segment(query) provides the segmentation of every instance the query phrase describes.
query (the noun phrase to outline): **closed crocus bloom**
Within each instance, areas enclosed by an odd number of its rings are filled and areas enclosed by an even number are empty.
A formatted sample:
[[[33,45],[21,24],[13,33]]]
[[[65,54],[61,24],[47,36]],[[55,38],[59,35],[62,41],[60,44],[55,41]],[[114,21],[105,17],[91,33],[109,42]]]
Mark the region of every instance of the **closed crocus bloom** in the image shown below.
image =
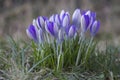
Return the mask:
[[[62,20],[62,26],[65,28],[69,26],[70,20],[69,14],[68,13],[66,14],[65,15]]]
[[[45,23],[45,30],[50,34],[54,36],[53,26],[53,22],[51,22],[47,20]]]
[[[43,28],[44,24],[44,20],[42,16],[38,17],[36,20],[37,26]]]
[[[96,13],[92,12],[89,10],[84,14],[89,16],[89,21],[88,30],[94,21],[96,17]]]
[[[81,18],[81,14],[80,9],[76,9],[73,14],[72,16],[72,20],[73,24],[77,26],[78,27],[80,27]]]
[[[89,16],[87,15],[82,15],[81,20],[81,30],[83,33],[86,32],[89,25]]]
[[[54,22],[46,21],[45,24],[45,28],[48,33],[55,37],[57,37],[59,28],[58,27],[56,23]]]
[[[74,36],[76,32],[76,27],[73,25],[72,25],[69,30],[68,34],[68,38],[69,36],[70,38],[74,37]]]
[[[100,26],[100,22],[96,20],[95,20],[90,28],[90,32],[92,36],[96,36],[95,35],[98,31]]]
[[[61,15],[57,14],[55,16],[55,21],[60,28],[61,25],[61,21],[60,16]]]
[[[29,37],[35,41],[36,42],[38,42],[37,32],[34,25],[32,23],[26,30],[26,32],[28,36]]]
[[[41,16],[36,19],[36,23],[39,29],[40,28],[44,30],[45,28],[45,20],[46,20],[48,19],[42,16]]]

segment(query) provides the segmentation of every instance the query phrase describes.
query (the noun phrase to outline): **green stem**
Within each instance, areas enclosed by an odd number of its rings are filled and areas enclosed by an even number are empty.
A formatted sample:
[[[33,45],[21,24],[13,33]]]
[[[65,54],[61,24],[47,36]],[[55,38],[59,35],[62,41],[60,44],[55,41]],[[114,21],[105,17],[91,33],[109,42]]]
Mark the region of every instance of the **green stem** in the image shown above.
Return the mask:
[[[62,48],[62,44],[60,44],[60,46],[58,44],[58,48],[60,47],[60,49],[61,50],[57,49],[58,51],[56,52],[59,52],[57,56],[57,72],[62,69],[63,65],[63,59]]]
[[[94,38],[95,37],[92,37],[88,46],[87,50],[85,54],[85,59],[84,57],[85,61],[84,59],[85,63],[86,63],[89,56],[89,51]]]
[[[77,66],[79,62],[81,51],[80,53],[82,42],[83,41],[81,37],[80,36],[79,43],[80,45],[77,57],[76,62],[75,66],[76,65]]]

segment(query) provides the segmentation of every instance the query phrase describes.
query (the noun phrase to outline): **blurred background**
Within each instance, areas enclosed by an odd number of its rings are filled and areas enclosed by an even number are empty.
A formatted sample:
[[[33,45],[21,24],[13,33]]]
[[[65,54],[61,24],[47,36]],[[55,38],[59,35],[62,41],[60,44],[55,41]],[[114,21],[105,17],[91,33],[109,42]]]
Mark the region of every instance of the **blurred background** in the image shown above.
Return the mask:
[[[101,27],[99,33],[96,35],[100,36],[104,36],[106,38],[111,38],[111,36],[117,38],[119,38],[120,34],[120,0],[0,0],[0,38],[4,38],[7,35],[12,35],[13,38],[17,40],[22,39],[26,40],[28,38],[26,34],[26,28],[31,24],[33,19],[36,18],[41,15],[42,16],[49,16],[56,13],[61,13],[59,12],[63,9],[70,12],[71,15],[73,12],[76,8],[80,8],[82,10],[89,10],[93,11],[97,13],[97,17],[100,21],[101,23]]]

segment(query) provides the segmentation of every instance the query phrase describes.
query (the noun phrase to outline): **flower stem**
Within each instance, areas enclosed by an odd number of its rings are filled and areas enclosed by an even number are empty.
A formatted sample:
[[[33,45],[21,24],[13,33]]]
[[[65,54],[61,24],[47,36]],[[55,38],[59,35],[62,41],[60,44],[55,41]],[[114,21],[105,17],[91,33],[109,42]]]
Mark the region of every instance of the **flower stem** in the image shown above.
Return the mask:
[[[57,56],[57,73],[60,69],[60,72],[63,66],[63,59],[62,48],[62,44],[59,45],[57,45],[57,53],[58,51]],[[60,46],[60,50],[59,48]]]
[[[82,42],[83,41],[81,37],[80,36],[79,43],[80,45],[77,57],[76,61],[76,65],[75,63],[76,67],[79,63],[80,56],[81,52],[80,53]]]
[[[89,51],[94,38],[95,37],[91,37],[91,39],[88,46],[87,50],[85,54],[84,63],[86,63],[90,53]]]

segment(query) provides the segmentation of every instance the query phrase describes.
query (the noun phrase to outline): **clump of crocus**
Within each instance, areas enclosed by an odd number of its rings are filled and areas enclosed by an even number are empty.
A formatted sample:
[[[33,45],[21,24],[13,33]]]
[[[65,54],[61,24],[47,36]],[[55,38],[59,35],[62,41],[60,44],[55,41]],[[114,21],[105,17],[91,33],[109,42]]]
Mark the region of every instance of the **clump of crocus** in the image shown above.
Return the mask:
[[[72,63],[78,65],[79,65],[80,61],[80,53],[82,52],[81,47],[83,45],[82,43],[80,44],[76,42],[72,42],[79,37],[79,40],[85,37],[85,33],[89,30],[90,30],[90,34],[92,38],[92,40],[90,42],[89,46],[86,46],[86,52],[84,52],[85,56],[84,60],[85,58],[85,61],[88,56],[88,53],[91,45],[92,43],[93,37],[95,36],[99,29],[100,23],[97,19],[96,21],[96,15],[95,13],[90,11],[91,10],[85,11],[81,11],[80,9],[76,9],[71,16],[70,13],[63,10],[58,14],[53,14],[52,16],[48,17],[41,16],[33,20],[33,22],[26,30],[28,36],[36,42],[34,43],[40,44],[38,45],[46,43],[49,44],[54,44],[52,45],[54,53],[58,55],[54,56],[54,57],[53,61],[55,59],[57,60],[53,63],[57,65],[57,70],[61,67],[65,66],[64,65],[72,64]],[[74,54],[73,59],[72,57],[69,63],[69,60],[67,64],[67,60],[65,64],[65,54],[67,57],[67,55],[72,52],[65,53],[67,49],[67,48],[75,46],[73,45],[75,44],[79,47],[76,52],[77,53],[73,53],[69,55],[72,56],[72,54]],[[66,45],[68,40],[69,44],[70,42],[69,46]],[[38,56],[43,56],[43,55],[44,50],[41,55]],[[69,48],[72,49],[74,48]],[[41,51],[43,50],[38,50]],[[44,45],[43,46],[44,48]],[[74,46],[71,46],[72,45]],[[66,49],[63,49],[64,48]]]
[[[36,19],[34,19],[32,24],[28,27],[26,31],[28,36],[35,41],[35,42],[40,43],[43,41],[45,41],[49,40],[45,38],[54,37],[55,40],[60,40],[60,41],[62,40],[63,42],[64,39],[71,38],[75,37],[76,33],[78,35],[80,34],[79,32],[81,31],[81,36],[85,36],[85,32],[88,30],[90,30],[90,32],[91,36],[95,36],[95,35],[98,31],[100,25],[99,21],[96,20],[96,14],[93,12],[89,11],[89,10],[83,13],[82,13],[80,9],[76,9],[73,14],[72,17],[72,19],[69,18],[71,17],[69,13],[70,12],[65,12],[63,9],[60,14],[54,14],[48,18],[49,17],[45,17],[41,16]],[[49,36],[49,37],[46,36],[50,35]]]

